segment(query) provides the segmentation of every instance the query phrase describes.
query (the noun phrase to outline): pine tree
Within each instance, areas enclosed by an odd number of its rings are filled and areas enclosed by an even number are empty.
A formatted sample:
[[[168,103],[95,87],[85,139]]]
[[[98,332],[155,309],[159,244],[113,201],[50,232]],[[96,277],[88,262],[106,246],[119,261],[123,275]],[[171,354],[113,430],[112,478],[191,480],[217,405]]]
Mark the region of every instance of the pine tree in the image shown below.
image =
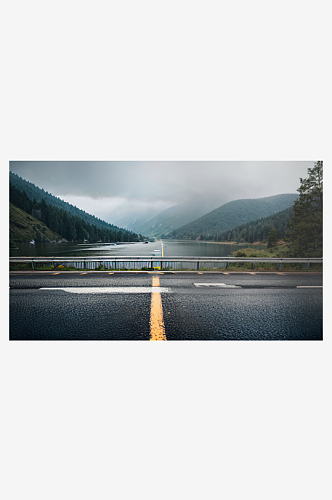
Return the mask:
[[[277,231],[275,227],[272,227],[269,232],[268,234],[267,241],[267,248],[270,248],[275,247],[278,241],[278,236]]]
[[[323,162],[319,161],[314,164],[314,167],[308,169],[309,178],[305,179],[300,178],[299,197],[295,202],[293,207],[294,215],[289,223],[289,230],[286,234],[285,239],[289,243],[290,249],[290,255],[293,257],[322,257],[322,251],[323,215]]]

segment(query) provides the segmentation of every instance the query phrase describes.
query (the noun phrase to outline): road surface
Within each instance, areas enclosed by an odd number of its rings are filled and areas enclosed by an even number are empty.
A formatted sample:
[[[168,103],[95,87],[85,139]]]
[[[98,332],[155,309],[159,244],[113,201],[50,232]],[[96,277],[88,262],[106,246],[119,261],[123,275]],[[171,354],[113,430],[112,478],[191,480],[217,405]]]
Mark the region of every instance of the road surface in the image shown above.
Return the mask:
[[[170,274],[154,273],[60,273],[51,272],[47,273],[10,274],[10,340],[258,340],[323,340],[322,316],[322,275],[318,273],[174,273]]]

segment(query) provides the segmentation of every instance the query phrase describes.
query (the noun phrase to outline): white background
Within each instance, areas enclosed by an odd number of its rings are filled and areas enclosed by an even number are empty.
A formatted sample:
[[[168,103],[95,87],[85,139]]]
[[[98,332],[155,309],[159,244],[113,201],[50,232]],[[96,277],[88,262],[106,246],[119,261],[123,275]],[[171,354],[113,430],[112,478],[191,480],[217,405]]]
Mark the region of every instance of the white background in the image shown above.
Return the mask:
[[[3,214],[8,218],[8,173],[10,160],[324,160],[325,187],[329,185],[331,154],[331,100],[329,3],[325,1],[307,2],[140,1],[63,2],[29,1],[1,2],[1,171],[3,190]],[[331,412],[330,408],[331,352],[328,293],[324,294],[324,342],[192,342],[162,343],[108,342],[8,342],[8,319],[7,228],[4,232],[1,358],[2,446],[3,464],[2,498],[9,499],[211,499],[330,499]],[[329,197],[325,189],[325,219],[328,219]],[[325,228],[324,243],[328,249],[329,235]],[[330,274],[325,270],[325,286]]]

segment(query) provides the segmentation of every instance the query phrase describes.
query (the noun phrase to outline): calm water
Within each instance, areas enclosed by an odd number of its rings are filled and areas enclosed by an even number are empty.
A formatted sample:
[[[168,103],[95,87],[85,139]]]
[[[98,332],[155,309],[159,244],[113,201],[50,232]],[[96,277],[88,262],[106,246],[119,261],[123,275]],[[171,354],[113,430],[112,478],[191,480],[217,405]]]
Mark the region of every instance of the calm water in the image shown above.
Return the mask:
[[[44,242],[32,244],[28,243],[18,243],[18,250],[10,249],[10,256],[43,256],[47,257],[82,256],[132,256],[146,256],[161,255],[161,241],[156,242],[142,243],[106,244],[80,245],[72,242],[64,243],[54,243]],[[193,257],[222,257],[231,256],[233,252],[240,248],[251,246],[251,245],[228,244],[194,241],[164,240],[164,257],[184,256]]]

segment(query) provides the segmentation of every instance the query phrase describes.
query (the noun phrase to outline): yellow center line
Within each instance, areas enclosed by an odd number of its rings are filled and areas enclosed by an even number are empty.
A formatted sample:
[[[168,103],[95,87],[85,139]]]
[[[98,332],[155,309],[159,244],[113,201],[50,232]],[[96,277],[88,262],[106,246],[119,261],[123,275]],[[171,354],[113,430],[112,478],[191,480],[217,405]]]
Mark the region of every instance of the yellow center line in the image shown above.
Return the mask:
[[[57,275],[61,273],[53,273],[53,275]]]
[[[249,272],[249,274],[254,275],[255,275],[257,274],[253,272]]]
[[[229,275],[230,274],[226,272],[222,273],[225,275]]]
[[[80,273],[80,275],[86,275],[88,273]]]
[[[165,328],[163,318],[162,304],[160,292],[153,292],[151,295],[151,301],[150,324],[150,340],[154,340],[159,341],[166,340]],[[160,281],[159,276],[153,276],[152,281],[152,287],[160,287]]]
[[[111,272],[113,273],[108,273],[109,275],[113,275],[115,273]],[[136,272],[136,274],[137,274],[137,273]]]

